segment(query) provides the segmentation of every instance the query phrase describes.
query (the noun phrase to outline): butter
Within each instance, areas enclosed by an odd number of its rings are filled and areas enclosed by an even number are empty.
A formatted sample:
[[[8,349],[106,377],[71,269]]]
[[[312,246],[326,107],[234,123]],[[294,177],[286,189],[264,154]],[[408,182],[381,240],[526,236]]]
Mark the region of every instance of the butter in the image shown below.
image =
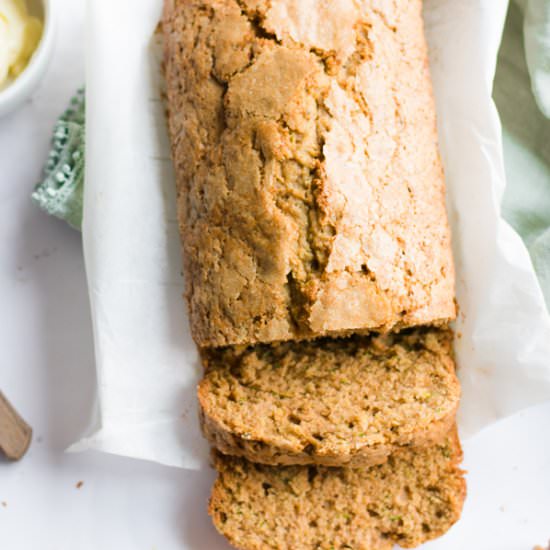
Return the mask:
[[[38,45],[42,34],[42,22],[36,17],[29,15],[25,0],[0,0],[0,89],[19,75],[25,68]]]

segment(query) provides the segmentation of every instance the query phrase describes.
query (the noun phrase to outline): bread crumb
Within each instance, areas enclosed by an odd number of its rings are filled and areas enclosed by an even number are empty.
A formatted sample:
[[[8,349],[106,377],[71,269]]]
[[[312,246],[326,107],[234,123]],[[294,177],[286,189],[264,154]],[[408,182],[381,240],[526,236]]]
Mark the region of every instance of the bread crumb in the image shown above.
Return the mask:
[[[83,486],[84,482],[82,481],[78,481],[75,486],[78,490],[79,489]]]
[[[1,503],[2,507],[7,507],[7,503],[6,501],[2,501]]]

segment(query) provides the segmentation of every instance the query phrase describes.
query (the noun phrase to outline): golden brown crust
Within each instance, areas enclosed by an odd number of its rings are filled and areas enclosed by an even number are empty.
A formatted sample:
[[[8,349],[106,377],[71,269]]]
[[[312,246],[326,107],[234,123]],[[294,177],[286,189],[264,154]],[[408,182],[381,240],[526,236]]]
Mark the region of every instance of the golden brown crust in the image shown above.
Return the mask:
[[[384,462],[388,455],[405,446],[421,447],[438,443],[445,437],[453,423],[460,397],[460,389],[452,356],[452,334],[450,330],[416,329],[397,335],[379,336],[255,346],[242,349],[229,348],[202,353],[207,372],[198,389],[201,424],[205,436],[221,453],[243,457],[256,462],[275,465],[308,464],[367,466]]]
[[[363,469],[295,466],[279,467],[256,465],[245,460],[216,454],[213,461],[219,474],[211,493],[209,511],[217,529],[237,548],[244,550],[261,550],[291,548],[295,550],[328,550],[332,548],[352,548],[356,550],[390,550],[396,543],[405,548],[411,548],[442,535],[459,519],[466,494],[466,483],[459,465],[462,453],[456,432],[452,432],[444,443],[421,450],[404,450],[395,454],[385,464]]]
[[[444,199],[443,174],[437,148],[435,118],[422,25],[420,0],[407,2],[288,0],[171,0],[166,2],[163,22],[170,135],[178,188],[178,206],[193,337],[200,347],[278,341],[444,322],[455,316],[453,296],[454,277]]]

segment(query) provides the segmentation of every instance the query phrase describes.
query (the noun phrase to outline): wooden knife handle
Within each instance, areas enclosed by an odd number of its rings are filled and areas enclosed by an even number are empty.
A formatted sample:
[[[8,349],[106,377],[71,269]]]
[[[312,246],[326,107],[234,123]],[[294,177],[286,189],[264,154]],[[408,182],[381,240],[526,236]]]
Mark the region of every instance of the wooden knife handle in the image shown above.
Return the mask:
[[[0,449],[9,460],[19,460],[26,452],[30,444],[32,436],[32,429],[21,417],[0,390]]]

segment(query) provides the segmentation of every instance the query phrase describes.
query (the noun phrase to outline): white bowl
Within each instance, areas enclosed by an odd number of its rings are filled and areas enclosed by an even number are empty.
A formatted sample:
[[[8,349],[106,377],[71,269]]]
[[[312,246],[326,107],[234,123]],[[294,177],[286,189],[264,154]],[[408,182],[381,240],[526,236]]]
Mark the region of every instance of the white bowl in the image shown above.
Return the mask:
[[[44,22],[42,36],[36,50],[24,70],[10,83],[4,88],[0,90],[0,117],[14,110],[27,100],[36,88],[43,76],[49,63],[52,54],[55,34],[54,0],[27,0],[29,11],[32,15],[37,15]]]

